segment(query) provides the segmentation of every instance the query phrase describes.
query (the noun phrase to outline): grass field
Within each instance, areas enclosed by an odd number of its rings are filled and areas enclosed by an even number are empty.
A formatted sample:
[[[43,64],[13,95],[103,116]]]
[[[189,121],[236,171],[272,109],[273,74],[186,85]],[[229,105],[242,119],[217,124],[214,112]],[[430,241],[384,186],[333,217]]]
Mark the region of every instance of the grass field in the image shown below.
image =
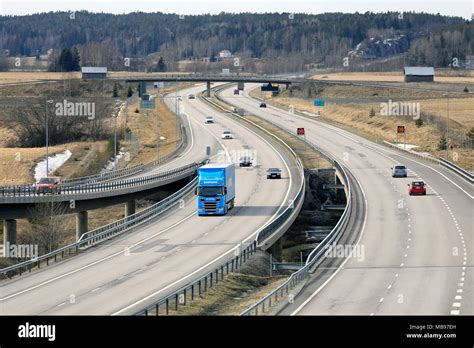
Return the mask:
[[[32,82],[52,80],[77,79],[81,79],[81,72],[70,72],[66,73],[56,72],[0,72],[0,85],[7,84]],[[149,75],[149,73],[141,72],[109,72],[108,75],[110,77],[117,77],[140,76],[144,76]],[[184,74],[186,73],[174,72],[166,72],[168,73],[163,73],[164,75],[169,74]],[[158,75],[161,73],[154,73],[154,75]]]
[[[313,106],[313,100],[301,98],[288,97],[284,94],[274,98],[267,92],[262,93],[256,88],[251,94],[264,98],[271,104],[288,110],[291,104],[298,111],[304,111],[314,114],[320,113],[319,120],[335,124],[360,135],[379,142],[383,140],[392,141],[404,141],[396,137],[396,125],[405,124],[407,131],[407,143],[417,145],[417,151],[425,151],[437,156],[443,156],[444,152],[437,149],[438,142],[443,133],[433,124],[427,122],[422,126],[418,128],[411,117],[396,117],[380,115],[380,103],[347,104],[343,105],[328,103],[323,108]],[[450,127],[465,134],[474,125],[473,98],[457,99],[450,99]],[[474,151],[454,145],[450,152],[452,156],[450,160],[469,170],[473,170],[474,156]],[[437,99],[433,100],[420,100],[421,111],[433,113],[445,122],[447,112],[446,99]],[[369,117],[372,108],[375,112],[375,116]],[[396,90],[391,97],[396,98]],[[344,86],[338,86],[339,90]]]
[[[140,149],[137,155],[131,159],[127,166],[132,166],[141,163],[146,163],[156,159],[159,151],[160,157],[164,156],[173,151],[176,147],[177,142],[180,138],[180,132],[176,130],[176,115],[166,106],[163,95],[167,93],[171,93],[178,88],[183,88],[183,86],[174,86],[166,88],[160,89],[160,96],[155,97],[155,109],[139,109],[140,100],[129,106],[126,115],[126,122],[127,126],[138,138],[140,142]],[[125,151],[129,150],[132,144],[124,142]],[[157,147],[158,137],[163,137],[167,139],[160,141],[159,150]],[[148,92],[153,94],[153,90]],[[134,112],[138,109],[139,113]]]
[[[333,81],[341,80],[348,81],[359,81],[382,82],[403,82],[404,80],[403,71],[397,72],[343,72],[339,73],[317,74],[312,76],[312,79],[317,79]],[[474,71],[462,71],[457,74],[455,72],[447,72],[444,70],[440,71],[436,70],[434,80],[435,82],[450,83],[463,83],[474,84]],[[466,76],[461,76],[459,75],[466,74]]]

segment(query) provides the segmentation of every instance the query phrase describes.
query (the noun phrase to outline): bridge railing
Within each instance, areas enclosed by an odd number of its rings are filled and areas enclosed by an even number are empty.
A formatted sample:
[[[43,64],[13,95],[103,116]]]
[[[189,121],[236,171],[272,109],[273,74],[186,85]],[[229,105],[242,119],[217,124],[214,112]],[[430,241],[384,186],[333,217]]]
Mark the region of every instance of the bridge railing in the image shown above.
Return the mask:
[[[78,253],[82,250],[125,232],[129,231],[135,227],[139,226],[161,214],[173,206],[179,203],[181,199],[192,191],[197,186],[197,178],[195,178],[180,190],[157,203],[141,211],[122,219],[83,234],[77,242],[67,245],[56,250],[33,259],[21,262],[11,266],[0,269],[0,275],[10,278],[16,275],[21,275],[26,272],[31,272],[34,268],[39,269],[57,261],[65,259]]]
[[[123,178],[142,173],[146,171],[154,168],[172,158],[178,154],[186,145],[184,129],[181,126],[181,133],[180,140],[176,148],[171,152],[166,155],[161,157],[158,159],[144,164],[142,163],[131,167],[119,169],[108,171],[93,175],[80,177],[76,178],[66,179],[62,181],[62,186],[71,186],[83,184],[94,183],[116,179]],[[22,186],[28,186],[27,184]],[[1,192],[1,186],[0,189]]]
[[[134,192],[142,187],[149,186],[158,182],[170,179],[177,176],[190,175],[194,174],[196,170],[203,163],[193,163],[182,167],[167,171],[137,178],[114,181],[94,183],[89,183],[72,186],[58,186],[58,188],[45,193],[39,191],[35,185],[27,186],[20,186],[0,187],[0,204],[5,203],[25,203],[30,202],[28,198],[37,197],[41,197],[48,201],[64,201],[70,198],[86,198],[95,194],[109,192],[120,193],[124,194],[128,192]]]
[[[299,157],[286,142],[250,120],[245,120],[277,140],[290,152],[294,160],[296,161],[301,182],[297,193],[291,204],[281,213],[271,221],[254,232],[256,237],[247,247],[239,246],[234,249],[234,257],[215,267],[213,271],[206,273],[197,280],[194,280],[168,295],[155,301],[143,309],[136,313],[136,315],[169,315],[171,311],[177,311],[180,306],[184,306],[191,301],[193,301],[215,285],[223,281],[228,274],[237,271],[257,250],[261,243],[279,229],[290,219],[298,214],[304,199],[305,190],[304,169]],[[222,109],[220,105],[216,104],[208,100],[204,100],[215,107]]]
[[[257,250],[257,242],[254,241],[242,250],[237,249],[232,258],[214,268],[212,271],[206,273],[202,276],[169,295],[160,299],[141,310],[135,313],[135,315],[141,316],[154,315],[152,316],[165,315],[169,315],[171,311],[178,311],[180,306],[185,306],[189,303],[200,297],[209,290],[225,280],[225,276],[238,270],[243,266]]]
[[[242,316],[263,314],[279,301],[285,298],[285,299],[289,300],[290,291],[307,279],[311,269],[317,262],[321,261],[327,248],[341,236],[347,225],[352,210],[351,199],[351,195],[352,195],[348,177],[344,167],[340,165],[337,161],[334,161],[334,165],[341,175],[341,178],[347,190],[347,202],[346,207],[338,222],[326,237],[309,255],[304,266],[294,273],[283,283],[260,300],[241,313]]]

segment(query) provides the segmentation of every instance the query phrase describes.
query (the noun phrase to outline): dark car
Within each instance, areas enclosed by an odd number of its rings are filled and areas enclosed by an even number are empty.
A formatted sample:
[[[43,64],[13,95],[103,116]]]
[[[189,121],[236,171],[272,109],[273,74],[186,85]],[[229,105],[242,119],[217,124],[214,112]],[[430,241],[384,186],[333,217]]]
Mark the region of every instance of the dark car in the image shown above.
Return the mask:
[[[265,102],[261,102],[263,103],[260,103],[260,108],[266,108],[267,106]]]
[[[252,161],[250,157],[248,156],[241,156],[239,160],[239,167],[250,167],[252,165]]]
[[[269,168],[267,171],[267,179],[281,179],[281,170],[278,168]]]
[[[59,177],[43,177],[35,185],[37,194],[38,193],[61,193],[60,187],[61,183],[61,178]]]

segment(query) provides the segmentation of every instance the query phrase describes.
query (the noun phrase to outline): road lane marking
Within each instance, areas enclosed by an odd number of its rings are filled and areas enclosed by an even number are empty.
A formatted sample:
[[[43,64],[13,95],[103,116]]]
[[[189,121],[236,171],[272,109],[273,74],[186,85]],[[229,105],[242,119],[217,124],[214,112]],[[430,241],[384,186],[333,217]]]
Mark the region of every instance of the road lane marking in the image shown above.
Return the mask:
[[[319,292],[323,290],[326,285],[335,277],[348,261],[349,257],[348,256],[333,274],[314,292],[294,311],[289,315],[293,316],[299,313]],[[364,203],[366,208],[364,214],[364,218],[363,225],[361,229],[361,232],[356,243],[358,246],[364,234],[366,226],[367,218],[367,201],[365,192],[362,186],[356,177],[354,175],[354,178],[358,184],[360,188],[364,198]]]
[[[0,299],[0,303],[4,301],[22,294],[38,288],[68,276],[74,274],[103,262],[112,258],[116,256],[123,255],[123,250],[115,253],[98,260],[74,270],[48,280],[38,284],[31,287],[9,295]],[[140,241],[130,246],[129,249],[131,249],[141,244],[142,243],[154,238],[159,235],[166,232],[190,218],[196,215],[196,211],[193,211],[192,213],[179,221],[159,232]]]

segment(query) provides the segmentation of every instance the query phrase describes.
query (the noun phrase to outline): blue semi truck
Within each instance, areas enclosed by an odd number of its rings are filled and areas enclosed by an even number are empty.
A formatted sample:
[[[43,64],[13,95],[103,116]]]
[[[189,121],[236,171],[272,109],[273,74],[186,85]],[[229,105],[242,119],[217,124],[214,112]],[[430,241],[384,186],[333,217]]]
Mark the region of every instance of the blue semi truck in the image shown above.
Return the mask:
[[[233,163],[226,164],[208,164],[203,166],[198,169],[198,186],[196,190],[198,206],[198,215],[225,215],[227,211],[233,208],[235,197],[235,167]]]

